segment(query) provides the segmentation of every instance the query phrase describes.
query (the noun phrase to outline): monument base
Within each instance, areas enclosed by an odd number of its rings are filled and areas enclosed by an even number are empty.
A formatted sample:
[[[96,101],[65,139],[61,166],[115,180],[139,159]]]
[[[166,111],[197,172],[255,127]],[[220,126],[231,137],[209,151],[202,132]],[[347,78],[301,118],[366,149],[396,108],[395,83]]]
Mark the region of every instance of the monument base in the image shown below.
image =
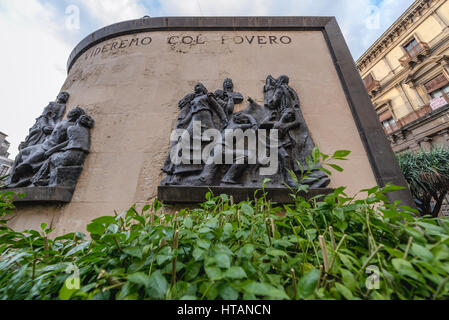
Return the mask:
[[[26,203],[70,203],[72,199],[74,191],[74,187],[28,187],[26,188],[19,188],[3,189],[2,191],[6,192],[10,192],[14,193],[18,195],[22,194],[26,195],[23,198],[15,197],[14,202],[15,204]]]
[[[64,167],[56,168],[52,173],[50,177],[50,186],[72,187],[76,186],[76,184],[82,172],[83,166],[71,166],[69,167]]]
[[[263,192],[261,188],[235,187],[214,187],[170,186],[158,186],[158,199],[164,203],[169,204],[196,204],[206,202],[206,193],[211,192],[215,197],[224,194],[232,197],[236,203],[244,201],[253,200],[257,191],[258,197],[262,196]],[[265,188],[265,193],[267,193],[267,198],[277,203],[284,204],[291,204],[295,203],[291,195],[292,192],[289,189],[280,187],[282,188]],[[335,189],[327,188],[321,188],[319,189],[310,189],[308,193],[301,193],[302,196],[309,199],[321,195],[327,195],[333,193]]]

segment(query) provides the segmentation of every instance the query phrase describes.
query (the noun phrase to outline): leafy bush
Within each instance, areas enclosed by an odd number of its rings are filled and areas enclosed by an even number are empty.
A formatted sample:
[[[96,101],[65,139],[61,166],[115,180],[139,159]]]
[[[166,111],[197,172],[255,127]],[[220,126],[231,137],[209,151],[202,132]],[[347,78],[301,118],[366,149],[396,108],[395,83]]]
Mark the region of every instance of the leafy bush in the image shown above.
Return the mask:
[[[94,219],[87,229],[91,240],[80,233],[73,233],[54,239],[49,238],[52,231],[43,223],[41,231],[15,232],[5,227],[0,231],[0,299],[268,299],[449,299],[449,240],[448,221],[424,217],[415,217],[416,211],[410,208],[388,203],[385,194],[399,188],[391,186],[362,191],[368,194],[365,199],[357,200],[347,196],[341,187],[328,196],[307,200],[295,194],[296,205],[276,206],[265,198],[262,191],[257,194],[257,200],[236,204],[226,195],[215,197],[210,194],[199,209],[182,210],[175,215],[164,215],[162,205],[157,201],[138,211],[135,207],[119,215]],[[10,208],[10,203],[2,197],[2,208]],[[379,273],[378,288],[376,282],[376,269]]]
[[[431,215],[435,217],[439,215],[443,202],[449,190],[449,149],[442,147],[432,149],[430,152],[421,151],[417,153],[408,152],[397,155],[399,164],[410,187],[412,193],[416,200],[421,213],[425,215]]]

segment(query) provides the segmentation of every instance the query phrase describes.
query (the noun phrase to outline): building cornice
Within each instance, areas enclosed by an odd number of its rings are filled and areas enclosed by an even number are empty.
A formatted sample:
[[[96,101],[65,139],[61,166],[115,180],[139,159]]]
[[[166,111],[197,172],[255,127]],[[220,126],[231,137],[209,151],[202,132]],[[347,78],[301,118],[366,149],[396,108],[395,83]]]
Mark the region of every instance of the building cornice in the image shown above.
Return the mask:
[[[380,55],[397,39],[408,29],[423,17],[423,11],[431,7],[435,3],[442,1],[440,0],[416,0],[393,24],[390,28],[386,30],[378,40],[357,60],[357,66],[360,71],[364,69]]]
[[[434,66],[442,61],[447,59],[447,56],[443,54],[449,47],[449,36],[444,39],[444,40],[439,42],[435,48],[432,48],[432,56],[421,65],[415,68],[411,69],[406,69],[404,68],[397,73],[392,75],[387,76],[383,79],[380,80],[379,94],[373,97],[373,101],[377,101],[386,94],[393,88],[402,83],[409,85],[410,79],[415,79],[417,75],[422,73],[422,70],[429,67],[433,68]]]

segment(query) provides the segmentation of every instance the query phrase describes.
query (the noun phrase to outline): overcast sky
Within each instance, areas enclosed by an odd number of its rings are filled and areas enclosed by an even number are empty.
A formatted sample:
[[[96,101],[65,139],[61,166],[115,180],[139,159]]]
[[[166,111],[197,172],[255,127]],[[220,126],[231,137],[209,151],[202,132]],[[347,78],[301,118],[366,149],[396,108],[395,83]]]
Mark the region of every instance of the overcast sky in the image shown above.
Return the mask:
[[[147,14],[153,17],[162,16],[253,16],[257,15],[290,16],[336,16],[355,59],[356,59],[413,3],[413,0],[19,0],[0,0],[0,131],[10,135],[8,139],[12,144],[10,152],[13,156],[17,154],[18,145],[26,136],[28,131],[49,101],[53,101],[62,86],[66,76],[66,62],[71,51],[79,41],[92,32],[106,25],[125,20],[140,18]],[[79,25],[76,18],[79,12]]]

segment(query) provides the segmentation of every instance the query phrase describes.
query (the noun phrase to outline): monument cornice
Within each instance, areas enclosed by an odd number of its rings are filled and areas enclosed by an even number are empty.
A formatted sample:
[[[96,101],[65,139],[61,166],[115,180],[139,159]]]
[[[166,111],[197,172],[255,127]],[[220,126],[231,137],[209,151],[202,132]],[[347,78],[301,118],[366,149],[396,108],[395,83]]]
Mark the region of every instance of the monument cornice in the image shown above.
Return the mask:
[[[283,31],[320,30],[324,31],[327,25],[335,21],[335,17],[331,17],[271,16],[260,17],[255,16],[251,17],[158,17],[152,18],[144,17],[140,19],[126,21],[110,25],[93,32],[82,40],[71,53],[67,65],[68,72],[79,57],[88,50],[98,44],[110,39],[126,35],[148,32],[167,31],[218,31],[222,30],[249,31]]]

